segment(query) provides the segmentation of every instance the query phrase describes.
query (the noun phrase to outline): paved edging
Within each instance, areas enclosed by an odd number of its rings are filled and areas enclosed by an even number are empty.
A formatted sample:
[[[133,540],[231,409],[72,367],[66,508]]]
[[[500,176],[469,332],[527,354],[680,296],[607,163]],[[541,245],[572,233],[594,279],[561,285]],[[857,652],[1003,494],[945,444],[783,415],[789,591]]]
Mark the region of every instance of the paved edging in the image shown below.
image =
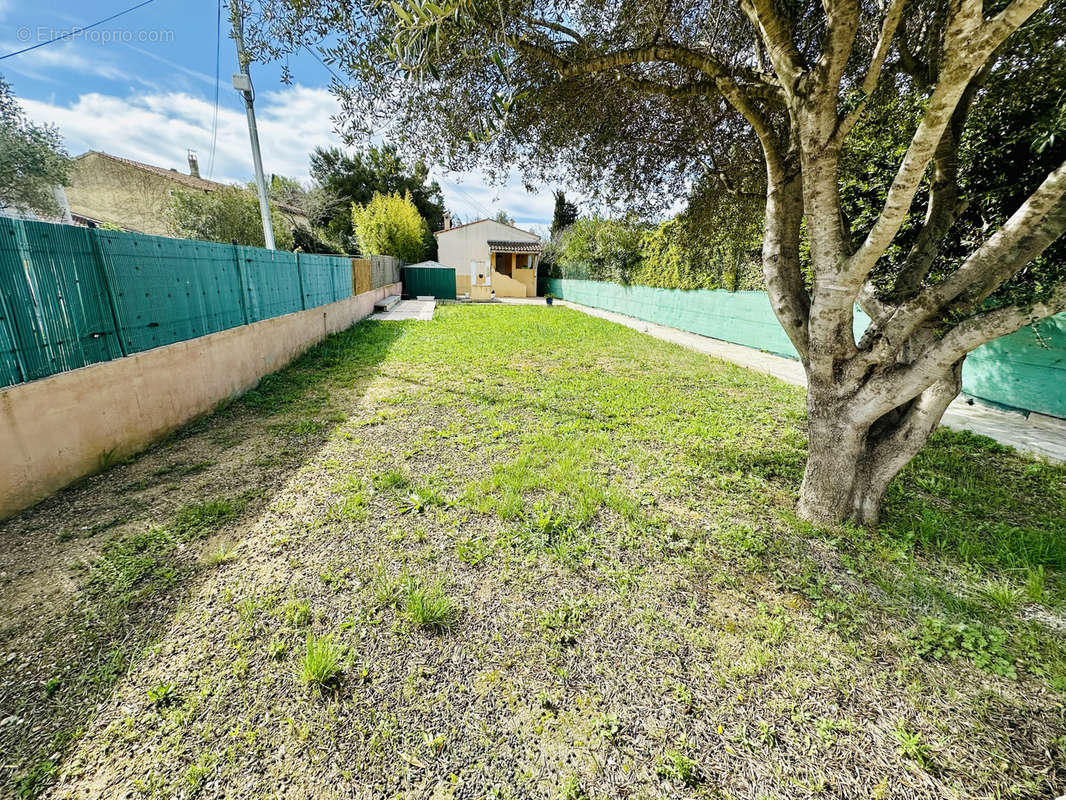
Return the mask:
[[[411,320],[432,321],[436,303],[434,299],[426,300],[416,299],[414,300],[401,300],[391,310],[372,314],[369,319],[379,321],[394,321]]]
[[[1066,462],[1066,421],[1037,414],[1025,415],[994,408],[960,397],[952,402],[942,420],[942,425],[955,430],[964,430],[989,437],[1024,453],[1060,463]],[[794,385],[806,386],[806,378],[802,365],[795,360],[767,353],[743,346],[656,324],[620,314],[563,300],[555,300],[559,304],[587,314],[621,324],[650,335],[777,378]]]

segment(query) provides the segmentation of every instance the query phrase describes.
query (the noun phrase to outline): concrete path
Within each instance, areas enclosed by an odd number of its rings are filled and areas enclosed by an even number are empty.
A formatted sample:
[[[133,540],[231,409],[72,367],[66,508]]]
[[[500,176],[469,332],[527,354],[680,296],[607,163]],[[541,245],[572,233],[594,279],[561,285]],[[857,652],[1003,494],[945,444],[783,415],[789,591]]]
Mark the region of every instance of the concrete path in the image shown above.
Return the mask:
[[[986,436],[1022,452],[1056,462],[1066,462],[1066,421],[1034,413],[1028,416],[987,406],[960,396],[949,407],[942,420],[944,426],[957,430],[965,430]],[[806,386],[806,377],[802,366],[798,361],[735,344],[664,326],[616,313],[555,299],[555,303],[641,331],[650,335],[777,378],[798,386]],[[526,304],[544,304],[543,298],[501,299],[503,303]]]
[[[387,321],[412,320],[431,321],[433,317],[436,301],[432,300],[402,300],[389,311],[372,314],[368,319]]]

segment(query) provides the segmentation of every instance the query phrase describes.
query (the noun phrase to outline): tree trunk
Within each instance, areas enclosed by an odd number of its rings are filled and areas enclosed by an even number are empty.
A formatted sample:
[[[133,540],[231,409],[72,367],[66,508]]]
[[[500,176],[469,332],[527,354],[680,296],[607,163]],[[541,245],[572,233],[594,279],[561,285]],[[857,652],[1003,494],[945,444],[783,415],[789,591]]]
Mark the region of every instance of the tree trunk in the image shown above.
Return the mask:
[[[800,489],[797,511],[800,517],[815,524],[832,525],[850,522],[866,527],[876,526],[879,520],[882,500],[890,482],[913,454],[901,459],[902,451],[883,452],[869,445],[869,430],[857,423],[827,423],[813,421],[809,426],[809,448],[804,478]]]
[[[837,524],[851,519],[855,491],[865,450],[866,428],[848,419],[846,409],[837,402],[825,399],[820,391],[808,390],[808,456],[797,508],[800,517],[815,524]]]
[[[831,525],[850,522],[866,527],[876,526],[879,521],[882,501],[889,485],[902,468],[913,459],[939,424],[945,410],[961,389],[961,360],[947,373],[920,394],[871,422],[863,417],[861,409],[854,408],[831,392],[815,388],[808,391],[809,442],[807,463],[797,506],[799,517],[816,524]]]

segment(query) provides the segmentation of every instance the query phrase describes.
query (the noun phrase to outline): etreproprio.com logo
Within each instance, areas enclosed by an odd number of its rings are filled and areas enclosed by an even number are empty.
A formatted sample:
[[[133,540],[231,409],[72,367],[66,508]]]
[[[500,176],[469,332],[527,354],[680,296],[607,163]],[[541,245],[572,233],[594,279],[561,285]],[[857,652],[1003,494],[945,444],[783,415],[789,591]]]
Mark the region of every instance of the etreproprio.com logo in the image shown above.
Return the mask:
[[[151,43],[172,42],[174,38],[174,31],[165,29],[131,29],[127,28],[61,29],[45,26],[20,26],[16,32],[18,41],[24,43],[53,41],[58,39],[86,41],[99,44],[122,43]]]

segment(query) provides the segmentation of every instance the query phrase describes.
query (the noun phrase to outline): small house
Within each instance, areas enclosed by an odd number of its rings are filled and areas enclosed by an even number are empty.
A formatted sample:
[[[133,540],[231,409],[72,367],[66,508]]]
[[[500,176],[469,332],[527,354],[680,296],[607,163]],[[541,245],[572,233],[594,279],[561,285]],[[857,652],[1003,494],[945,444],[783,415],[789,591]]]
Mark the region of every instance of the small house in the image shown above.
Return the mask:
[[[538,259],[541,251],[541,241],[538,235],[511,225],[488,219],[483,219],[456,226],[450,226],[450,217],[445,215],[445,228],[434,233],[438,247],[438,262],[455,270],[456,296],[468,296],[473,300],[488,300],[494,297],[536,297]]]

